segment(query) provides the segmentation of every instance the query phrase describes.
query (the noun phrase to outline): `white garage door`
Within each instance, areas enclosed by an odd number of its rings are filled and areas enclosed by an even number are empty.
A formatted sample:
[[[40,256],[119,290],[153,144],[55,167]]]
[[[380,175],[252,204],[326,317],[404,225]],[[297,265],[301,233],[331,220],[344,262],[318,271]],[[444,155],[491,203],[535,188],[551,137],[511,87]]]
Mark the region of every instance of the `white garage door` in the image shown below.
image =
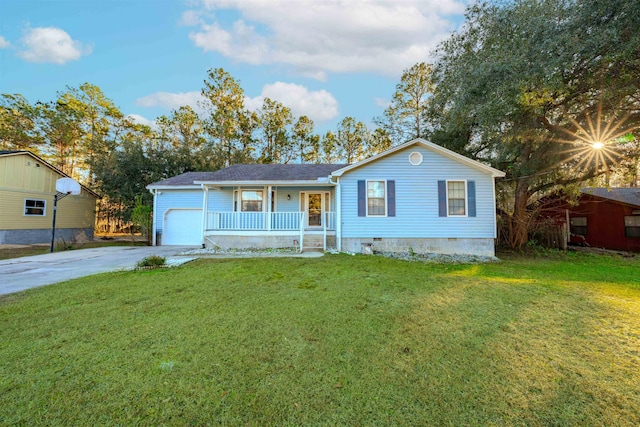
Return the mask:
[[[161,245],[200,245],[202,242],[202,210],[198,209],[172,209],[167,211],[165,215],[164,228],[161,241]]]

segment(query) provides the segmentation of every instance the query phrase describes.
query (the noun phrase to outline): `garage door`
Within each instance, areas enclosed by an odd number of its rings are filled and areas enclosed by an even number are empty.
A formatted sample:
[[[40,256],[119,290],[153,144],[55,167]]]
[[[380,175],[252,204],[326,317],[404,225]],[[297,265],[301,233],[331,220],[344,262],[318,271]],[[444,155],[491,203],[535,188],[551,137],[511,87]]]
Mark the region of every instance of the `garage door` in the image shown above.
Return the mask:
[[[161,245],[200,245],[202,242],[202,210],[198,209],[170,209],[165,213],[164,228],[161,241]]]

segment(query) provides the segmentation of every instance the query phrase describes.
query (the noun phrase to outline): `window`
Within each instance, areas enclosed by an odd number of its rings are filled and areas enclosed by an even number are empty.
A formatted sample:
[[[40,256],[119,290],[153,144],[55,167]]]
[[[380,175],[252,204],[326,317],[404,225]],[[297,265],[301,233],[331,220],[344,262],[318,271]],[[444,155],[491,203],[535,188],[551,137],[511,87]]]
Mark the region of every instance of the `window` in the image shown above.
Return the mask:
[[[25,199],[24,214],[28,216],[45,216],[46,201],[44,200]]]
[[[263,209],[263,190],[242,190],[241,193],[241,212],[261,212]]]
[[[423,157],[421,153],[417,152],[412,152],[409,156],[409,161],[411,165],[417,166],[421,164],[423,160]]]
[[[586,236],[588,231],[587,222],[587,217],[574,217],[570,219],[570,234],[575,235]]]
[[[447,193],[448,215],[451,216],[466,216],[466,185],[465,181],[447,181]]]
[[[625,228],[625,236],[633,238],[640,238],[640,216],[624,216]]]
[[[367,216],[386,216],[385,190],[385,181],[367,181]]]

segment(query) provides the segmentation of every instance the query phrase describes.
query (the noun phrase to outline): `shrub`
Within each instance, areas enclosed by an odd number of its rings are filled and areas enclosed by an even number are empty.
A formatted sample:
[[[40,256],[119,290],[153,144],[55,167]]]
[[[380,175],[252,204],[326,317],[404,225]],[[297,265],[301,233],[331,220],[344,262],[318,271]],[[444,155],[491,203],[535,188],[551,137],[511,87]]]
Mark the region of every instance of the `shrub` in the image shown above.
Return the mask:
[[[152,255],[147,257],[146,257],[137,263],[136,265],[138,268],[145,267],[158,267],[166,265],[166,258],[161,256],[156,255]]]

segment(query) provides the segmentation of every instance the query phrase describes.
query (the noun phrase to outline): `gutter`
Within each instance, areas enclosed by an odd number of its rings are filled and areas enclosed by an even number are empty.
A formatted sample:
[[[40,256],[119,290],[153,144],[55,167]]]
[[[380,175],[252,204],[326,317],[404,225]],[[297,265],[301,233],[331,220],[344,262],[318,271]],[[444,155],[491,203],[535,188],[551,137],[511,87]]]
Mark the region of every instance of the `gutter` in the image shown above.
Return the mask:
[[[156,246],[157,245],[156,238],[157,233],[156,228],[156,220],[157,214],[156,216],[157,202],[157,190],[155,189],[149,189],[149,190],[153,196],[153,200],[152,221],[152,246]]]
[[[328,183],[334,185],[336,190],[335,189],[336,207],[336,248],[340,253],[341,249],[341,237],[342,233],[341,210],[341,187],[339,181],[339,177],[336,177],[336,181],[334,182],[331,175],[328,178]]]

